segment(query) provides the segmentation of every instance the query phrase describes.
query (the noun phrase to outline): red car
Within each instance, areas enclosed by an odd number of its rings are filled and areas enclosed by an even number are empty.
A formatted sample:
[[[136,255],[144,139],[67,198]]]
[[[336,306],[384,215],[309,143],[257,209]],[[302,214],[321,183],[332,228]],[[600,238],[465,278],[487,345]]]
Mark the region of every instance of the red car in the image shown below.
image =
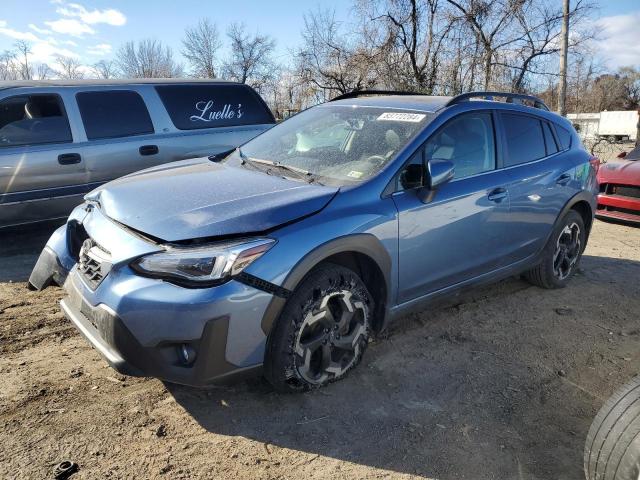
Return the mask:
[[[598,196],[598,204],[596,212],[597,217],[607,218],[640,224],[640,145],[636,147],[626,155],[620,155],[621,160],[604,164],[600,166],[597,177],[600,185],[600,192]]]

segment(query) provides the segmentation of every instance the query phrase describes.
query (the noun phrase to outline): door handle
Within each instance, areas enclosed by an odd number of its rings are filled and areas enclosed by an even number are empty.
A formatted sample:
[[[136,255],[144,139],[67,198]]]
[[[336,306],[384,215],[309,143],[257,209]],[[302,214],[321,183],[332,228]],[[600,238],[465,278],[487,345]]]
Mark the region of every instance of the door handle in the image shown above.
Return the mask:
[[[157,145],[146,145],[139,147],[139,154],[145,156],[158,154],[159,150],[159,149]]]
[[[81,155],[77,153],[67,153],[63,154],[58,155],[58,163],[62,165],[67,165],[76,164],[81,162]]]
[[[493,190],[488,194],[488,200],[499,203],[500,202],[508,196],[508,191],[504,188],[497,188]]]
[[[564,186],[568,184],[571,180],[571,175],[567,173],[565,173],[558,177],[556,181],[556,184]]]

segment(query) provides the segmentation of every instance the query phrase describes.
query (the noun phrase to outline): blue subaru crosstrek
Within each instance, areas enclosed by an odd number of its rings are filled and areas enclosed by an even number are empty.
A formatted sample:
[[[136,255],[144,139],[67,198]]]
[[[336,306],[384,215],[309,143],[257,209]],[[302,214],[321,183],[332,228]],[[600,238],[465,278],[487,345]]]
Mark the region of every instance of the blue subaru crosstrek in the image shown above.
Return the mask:
[[[342,378],[361,361],[370,337],[384,329],[392,319],[426,306],[430,300],[479,284],[521,274],[540,288],[562,288],[574,273],[587,242],[596,206],[596,160],[583,148],[570,122],[548,110],[541,100],[525,95],[483,92],[447,97],[359,92],[309,109],[275,126],[234,151],[221,156],[177,162],[131,174],[95,189],[51,237],[31,275],[30,288],[41,289],[52,283],[63,285],[68,295],[61,303],[64,313],[115,369],[124,374],[150,376],[187,385],[205,385],[259,370],[280,391],[308,390]]]

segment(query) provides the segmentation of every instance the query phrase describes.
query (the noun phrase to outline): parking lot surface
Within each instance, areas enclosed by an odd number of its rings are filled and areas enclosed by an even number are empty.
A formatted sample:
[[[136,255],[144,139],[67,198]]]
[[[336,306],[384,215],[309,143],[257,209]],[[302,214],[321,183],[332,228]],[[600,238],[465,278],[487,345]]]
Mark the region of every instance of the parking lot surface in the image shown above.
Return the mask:
[[[370,345],[362,365],[345,380],[325,389],[301,395],[276,395],[262,379],[254,379],[231,386],[196,389],[166,384],[157,380],[125,377],[114,372],[62,316],[58,304],[64,292],[58,287],[39,293],[27,291],[24,283],[52,227],[0,236],[0,478],[52,478],[53,466],[66,459],[79,463],[79,471],[71,478],[306,478],[563,479],[582,479],[583,440],[598,408],[616,388],[637,373],[640,362],[640,229],[597,221],[579,271],[566,290],[545,291],[516,278],[472,291],[402,320]]]

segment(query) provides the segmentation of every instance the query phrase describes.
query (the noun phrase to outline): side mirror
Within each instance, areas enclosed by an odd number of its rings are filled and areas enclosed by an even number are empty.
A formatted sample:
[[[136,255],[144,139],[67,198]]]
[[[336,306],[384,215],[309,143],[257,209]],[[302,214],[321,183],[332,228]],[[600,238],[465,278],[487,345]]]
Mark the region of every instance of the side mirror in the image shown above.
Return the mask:
[[[617,159],[618,158],[622,159],[626,157],[628,152],[624,151],[620,153],[617,155]]]
[[[423,187],[418,190],[418,196],[423,203],[427,203],[431,202],[438,188],[452,179],[455,173],[455,167],[452,161],[440,159],[431,159],[427,161],[427,177]]]
[[[452,161],[440,159],[431,159],[427,162],[427,166],[429,177],[428,185],[431,190],[435,190],[440,186],[451,180],[455,174],[455,167]]]

